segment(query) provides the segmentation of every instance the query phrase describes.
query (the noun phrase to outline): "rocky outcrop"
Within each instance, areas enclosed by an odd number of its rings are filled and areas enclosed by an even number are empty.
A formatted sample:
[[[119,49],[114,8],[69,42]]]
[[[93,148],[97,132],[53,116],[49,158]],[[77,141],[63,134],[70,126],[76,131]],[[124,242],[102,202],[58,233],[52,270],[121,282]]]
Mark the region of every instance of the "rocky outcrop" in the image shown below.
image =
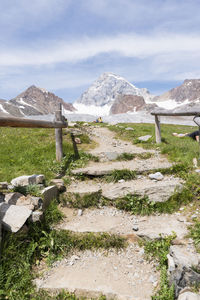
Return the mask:
[[[145,105],[145,102],[143,97],[142,96],[132,95],[119,95],[113,104],[110,110],[110,114],[116,114],[129,112],[133,112],[144,109]]]
[[[8,101],[0,100],[0,113],[5,115],[9,115],[17,117],[22,117],[32,115],[38,115],[51,114],[55,113],[59,103],[61,103],[63,107],[63,112],[68,112],[75,111],[75,109],[71,103],[64,102],[62,98],[60,98],[54,94],[47,91],[47,90],[37,87],[33,85],[23,92],[16,97]]]
[[[154,97],[153,101],[164,101],[172,99],[179,103],[186,101],[186,100],[191,101],[199,101],[200,99],[200,79],[186,79],[183,83],[183,84],[175,88],[174,88],[167,92],[159,96],[155,97]]]
[[[83,104],[88,106],[92,105],[101,106],[108,105],[112,105],[119,95],[133,95],[140,96],[144,98],[144,100],[149,99],[152,97],[148,91],[147,89],[140,89],[136,87],[130,83],[125,79],[124,78],[119,76],[112,73],[103,73],[89,88],[88,90],[81,95],[80,99],[79,99],[74,103],[79,104]]]

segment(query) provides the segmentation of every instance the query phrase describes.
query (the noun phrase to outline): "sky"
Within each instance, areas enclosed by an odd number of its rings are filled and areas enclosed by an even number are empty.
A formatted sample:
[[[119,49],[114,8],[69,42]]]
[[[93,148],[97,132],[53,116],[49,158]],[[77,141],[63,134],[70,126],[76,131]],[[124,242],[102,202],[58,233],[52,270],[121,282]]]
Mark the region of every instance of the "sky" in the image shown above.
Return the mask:
[[[185,79],[200,78],[200,20],[199,16],[200,6],[200,0],[5,0],[0,0],[0,99],[8,100],[16,96],[30,86],[34,85],[45,88],[61,97],[67,102],[74,102],[103,72],[112,72],[125,78],[137,87],[146,88],[153,94],[160,94],[182,83]]]

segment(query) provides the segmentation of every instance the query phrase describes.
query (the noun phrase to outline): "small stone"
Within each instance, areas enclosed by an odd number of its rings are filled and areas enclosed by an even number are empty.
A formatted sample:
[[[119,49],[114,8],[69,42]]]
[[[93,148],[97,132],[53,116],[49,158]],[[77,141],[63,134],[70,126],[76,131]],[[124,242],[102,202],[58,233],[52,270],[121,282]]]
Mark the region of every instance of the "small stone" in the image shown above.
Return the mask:
[[[138,137],[138,140],[143,141],[147,141],[153,136],[149,135],[144,136]]]
[[[120,179],[119,181],[118,179],[118,183],[122,183],[126,181],[124,179]]]
[[[132,229],[134,231],[138,231],[139,229],[139,227],[137,226],[133,226]]]
[[[7,189],[8,189],[8,182],[0,182],[0,189],[4,189],[2,190]]]
[[[81,142],[80,138],[77,137],[74,139],[76,144],[81,144]]]
[[[164,177],[160,172],[156,172],[156,173],[149,174],[149,178],[152,179],[159,181],[163,179]]]
[[[134,129],[130,127],[126,127],[128,128],[125,128],[125,130],[130,131],[134,130]]]
[[[185,222],[185,218],[183,217],[179,217],[176,219],[180,222]]]
[[[30,221],[34,223],[40,221],[41,220],[43,216],[43,212],[41,211],[33,211],[31,216],[30,217]]]
[[[191,217],[191,219],[193,219],[197,218],[197,215],[195,214],[194,213]]]
[[[149,282],[153,283],[157,282],[157,278],[152,275],[149,277]]]
[[[80,208],[77,213],[77,216],[82,216],[83,212],[82,208],[81,210]]]

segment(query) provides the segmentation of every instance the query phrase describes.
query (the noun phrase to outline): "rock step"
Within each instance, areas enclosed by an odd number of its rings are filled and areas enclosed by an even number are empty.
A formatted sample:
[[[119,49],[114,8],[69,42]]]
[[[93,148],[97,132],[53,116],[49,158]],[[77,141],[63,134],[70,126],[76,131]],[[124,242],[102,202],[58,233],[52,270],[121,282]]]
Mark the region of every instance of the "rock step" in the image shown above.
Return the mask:
[[[187,233],[187,226],[188,224],[185,217],[174,214],[169,215],[167,214],[148,216],[143,217],[141,216],[134,216],[127,212],[122,211],[112,207],[104,207],[100,209],[88,209],[84,210],[82,215],[77,215],[77,211],[75,209],[61,208],[66,218],[64,220],[61,224],[57,225],[57,229],[63,229],[72,231],[77,232],[106,232],[123,235],[127,236],[135,233],[137,236],[142,237],[149,239],[159,238],[160,234],[165,235],[170,235],[173,231],[176,232],[178,239],[182,239]],[[134,227],[137,231],[133,230]]]
[[[36,281],[38,288],[45,289],[51,291],[66,290],[70,292],[74,292],[78,297],[97,298],[102,295],[106,295],[106,299],[140,300],[151,299],[154,289],[158,282],[159,278],[159,274],[153,264],[144,260],[144,250],[136,244],[130,244],[126,249],[116,252],[116,250],[102,251],[85,251],[72,256],[60,262],[46,274],[45,273],[44,278]]]
[[[72,170],[72,174],[77,175],[99,176],[102,176],[110,174],[113,170],[121,170],[126,169],[140,173],[141,173],[157,169],[164,169],[169,168],[173,165],[165,158],[160,156],[156,157],[152,157],[148,159],[144,160],[141,160],[137,158],[131,161],[118,161],[99,163],[90,162],[88,166],[84,168],[80,168],[78,169]]]
[[[176,191],[180,191],[182,188],[181,180],[172,176],[165,176],[162,181],[156,181],[143,177],[139,179],[114,183],[113,182],[109,183],[102,182],[96,183],[92,180],[76,182],[70,185],[67,189],[67,194],[72,193],[77,193],[81,196],[90,193],[98,192],[102,191],[102,196],[111,200],[114,200],[125,196],[128,194],[138,194],[142,196],[147,195],[150,201],[158,202],[162,202],[167,201],[172,194]]]

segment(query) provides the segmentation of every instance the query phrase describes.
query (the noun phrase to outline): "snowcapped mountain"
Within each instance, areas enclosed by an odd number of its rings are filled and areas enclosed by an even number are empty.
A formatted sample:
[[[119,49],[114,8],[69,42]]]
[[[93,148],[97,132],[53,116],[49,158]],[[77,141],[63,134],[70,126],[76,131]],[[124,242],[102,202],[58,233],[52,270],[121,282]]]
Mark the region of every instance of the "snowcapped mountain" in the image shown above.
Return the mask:
[[[76,110],[71,103],[64,102],[62,98],[60,98],[54,94],[49,92],[42,88],[37,87],[33,85],[16,97],[8,101],[0,100],[0,111],[1,115],[9,114],[17,117],[21,117],[33,115],[38,115],[51,114],[55,113],[59,103],[61,103],[63,107],[63,114],[68,113]]]
[[[191,103],[198,102],[196,103],[200,102],[200,79],[187,79],[185,80],[184,80],[183,84],[170,90],[167,92],[159,96],[154,97],[153,100],[156,103],[160,106],[166,108],[172,109],[180,105],[185,105]]]
[[[74,106],[78,112],[85,112],[92,114],[95,110],[97,115],[108,115],[111,107],[119,95],[130,95],[139,96],[143,97],[145,102],[149,102],[153,97],[148,91],[147,89],[143,88],[144,89],[139,89],[122,77],[111,73],[103,73],[81,96],[74,104]]]

